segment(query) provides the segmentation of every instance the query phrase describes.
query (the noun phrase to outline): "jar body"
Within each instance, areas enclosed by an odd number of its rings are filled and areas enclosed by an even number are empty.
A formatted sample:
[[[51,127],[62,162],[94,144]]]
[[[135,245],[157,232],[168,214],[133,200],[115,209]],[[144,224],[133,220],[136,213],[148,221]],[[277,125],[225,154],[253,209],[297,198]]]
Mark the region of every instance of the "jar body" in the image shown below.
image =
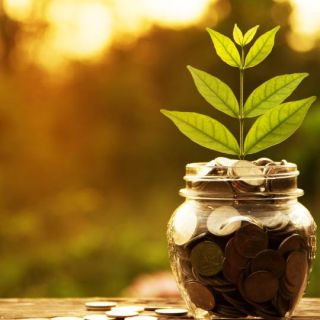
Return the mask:
[[[194,199],[187,197],[186,201],[175,211],[169,222],[167,232],[171,267],[182,296],[194,318],[212,318],[216,315],[224,317],[260,317],[272,319],[291,316],[294,309],[306,289],[316,248],[316,225],[308,210],[295,198],[276,200],[267,197],[262,199]]]

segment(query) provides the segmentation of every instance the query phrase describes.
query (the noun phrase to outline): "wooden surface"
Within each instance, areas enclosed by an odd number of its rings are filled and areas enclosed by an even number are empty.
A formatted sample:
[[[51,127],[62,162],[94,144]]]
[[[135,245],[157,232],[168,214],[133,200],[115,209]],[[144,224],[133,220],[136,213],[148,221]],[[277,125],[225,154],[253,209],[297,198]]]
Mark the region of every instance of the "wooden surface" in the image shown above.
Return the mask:
[[[95,314],[99,312],[87,311],[85,310],[84,303],[89,301],[104,300],[119,301],[119,305],[124,304],[128,304],[151,305],[172,307],[175,306],[183,306],[182,302],[159,299],[142,299],[100,298],[74,299],[68,298],[70,299],[0,299],[0,319],[46,319],[58,316],[77,316],[82,317],[87,314]],[[315,319],[320,320],[320,298],[316,299],[304,298],[297,308],[293,319],[308,320]],[[152,310],[144,313],[147,314],[153,314]],[[179,319],[185,319],[188,317],[179,317]]]

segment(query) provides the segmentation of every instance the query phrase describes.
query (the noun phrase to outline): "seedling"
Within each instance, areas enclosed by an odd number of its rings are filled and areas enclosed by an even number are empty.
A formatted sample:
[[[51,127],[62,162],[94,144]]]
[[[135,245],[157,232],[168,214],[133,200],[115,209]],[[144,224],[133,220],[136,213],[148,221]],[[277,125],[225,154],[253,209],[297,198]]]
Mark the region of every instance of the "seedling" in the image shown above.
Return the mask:
[[[245,48],[253,39],[259,26],[255,26],[244,34],[235,23],[233,31],[233,41],[228,37],[218,32],[208,28],[207,30],[212,40],[216,53],[226,64],[239,69],[240,74],[239,89],[239,102],[231,89],[227,84],[210,74],[190,66],[187,67],[199,92],[207,102],[220,111],[239,120],[239,142],[234,136],[223,124],[212,118],[198,113],[161,110],[163,114],[173,121],[180,131],[190,139],[201,146],[227,154],[238,155],[242,160],[246,155],[256,153],[269,147],[278,144],[288,138],[298,129],[311,105],[316,100],[316,96],[294,101],[284,102],[308,74],[304,73],[295,73],[276,76],[260,85],[250,95],[244,102],[244,78],[245,70],[256,66],[266,59],[273,49],[275,36],[280,27],[278,26],[260,36],[254,43],[245,56]],[[249,130],[244,140],[245,118],[258,117]],[[240,46],[240,53],[236,46]]]

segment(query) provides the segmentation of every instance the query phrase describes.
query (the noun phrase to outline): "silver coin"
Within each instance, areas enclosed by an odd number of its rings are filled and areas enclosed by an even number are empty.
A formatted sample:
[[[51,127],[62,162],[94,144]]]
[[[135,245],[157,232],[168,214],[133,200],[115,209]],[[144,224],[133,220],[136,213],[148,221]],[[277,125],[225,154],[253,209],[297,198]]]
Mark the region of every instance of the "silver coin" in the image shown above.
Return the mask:
[[[214,160],[218,166],[231,167],[235,164],[238,160],[226,158],[227,157],[218,157]]]
[[[155,312],[156,313],[160,315],[177,316],[182,316],[187,314],[188,312],[188,310],[183,308],[164,308],[162,309],[156,309]]]
[[[215,235],[222,236],[228,235],[238,230],[241,226],[241,219],[242,217],[237,209],[231,206],[221,206],[216,208],[215,208],[209,216],[207,220],[207,228],[209,232]],[[231,220],[235,218],[238,219]]]
[[[60,316],[58,317],[49,318],[52,320],[80,320],[78,319],[82,320],[84,319],[80,317],[70,316]]]
[[[277,210],[273,211],[265,211],[260,214],[258,213],[255,217],[258,221],[262,223],[262,225],[268,228],[269,229],[274,229],[283,228],[287,226],[289,222],[288,214],[284,214],[280,211],[275,211]]]
[[[264,175],[262,170],[251,162],[244,160],[238,160],[238,161],[234,163],[232,170],[233,174],[237,177],[243,182],[251,186],[259,186],[263,184],[265,180]]]
[[[122,318],[138,316],[139,315],[138,312],[128,309],[123,309],[121,310],[112,310],[108,311],[105,313],[108,317],[117,318]]]
[[[112,311],[116,310],[117,311],[126,310],[130,310],[136,312],[140,312],[144,311],[144,306],[138,305],[122,305],[120,306],[111,308]]]
[[[85,320],[109,320],[114,318],[110,318],[105,315],[101,314],[89,314],[91,315],[86,315],[82,318]]]
[[[86,308],[92,309],[107,310],[111,309],[111,308],[116,306],[117,304],[116,302],[110,301],[90,301],[85,303]]]
[[[197,221],[196,210],[194,206],[194,202],[187,201],[178,208],[174,217],[173,224],[173,238],[176,245],[182,245],[188,242],[192,237],[196,230],[197,226]]]
[[[146,315],[142,315],[138,316],[130,317],[130,320],[157,320],[158,318],[158,317]]]
[[[215,165],[216,165],[216,161],[214,160],[213,160],[209,161],[209,162],[205,164],[205,166],[201,168],[197,174],[198,177],[203,177],[210,173]]]

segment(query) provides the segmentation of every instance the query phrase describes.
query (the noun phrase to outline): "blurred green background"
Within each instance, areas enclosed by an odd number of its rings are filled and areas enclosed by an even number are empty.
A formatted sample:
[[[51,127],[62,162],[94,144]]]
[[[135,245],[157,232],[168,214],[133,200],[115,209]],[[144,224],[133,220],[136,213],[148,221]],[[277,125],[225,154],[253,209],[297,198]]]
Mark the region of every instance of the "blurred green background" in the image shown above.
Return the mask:
[[[282,27],[277,36],[276,45],[270,57],[254,70],[246,73],[246,96],[260,83],[278,74],[309,71],[310,75],[298,89],[291,99],[320,94],[320,80],[320,2],[312,0],[268,1],[242,0],[92,0],[88,1],[62,0],[1,0],[0,14],[0,271],[0,296],[78,296],[119,295],[137,275],[169,268],[166,247],[166,224],[173,210],[182,200],[176,193],[183,184],[184,164],[196,161],[208,161],[218,155],[189,142],[172,124],[159,113],[160,108],[196,111],[213,116],[237,130],[236,122],[213,109],[199,96],[185,67],[189,64],[212,73],[226,81],[237,92],[238,74],[236,70],[223,64],[215,54],[204,27],[211,27],[230,36],[235,22],[244,30],[259,24],[259,35],[278,24]],[[285,143],[267,150],[262,154],[277,160],[286,159],[298,163],[301,173],[299,184],[307,193],[301,200],[319,221],[320,195],[320,108],[314,105],[300,130]],[[320,258],[315,264],[308,295],[320,295]]]

